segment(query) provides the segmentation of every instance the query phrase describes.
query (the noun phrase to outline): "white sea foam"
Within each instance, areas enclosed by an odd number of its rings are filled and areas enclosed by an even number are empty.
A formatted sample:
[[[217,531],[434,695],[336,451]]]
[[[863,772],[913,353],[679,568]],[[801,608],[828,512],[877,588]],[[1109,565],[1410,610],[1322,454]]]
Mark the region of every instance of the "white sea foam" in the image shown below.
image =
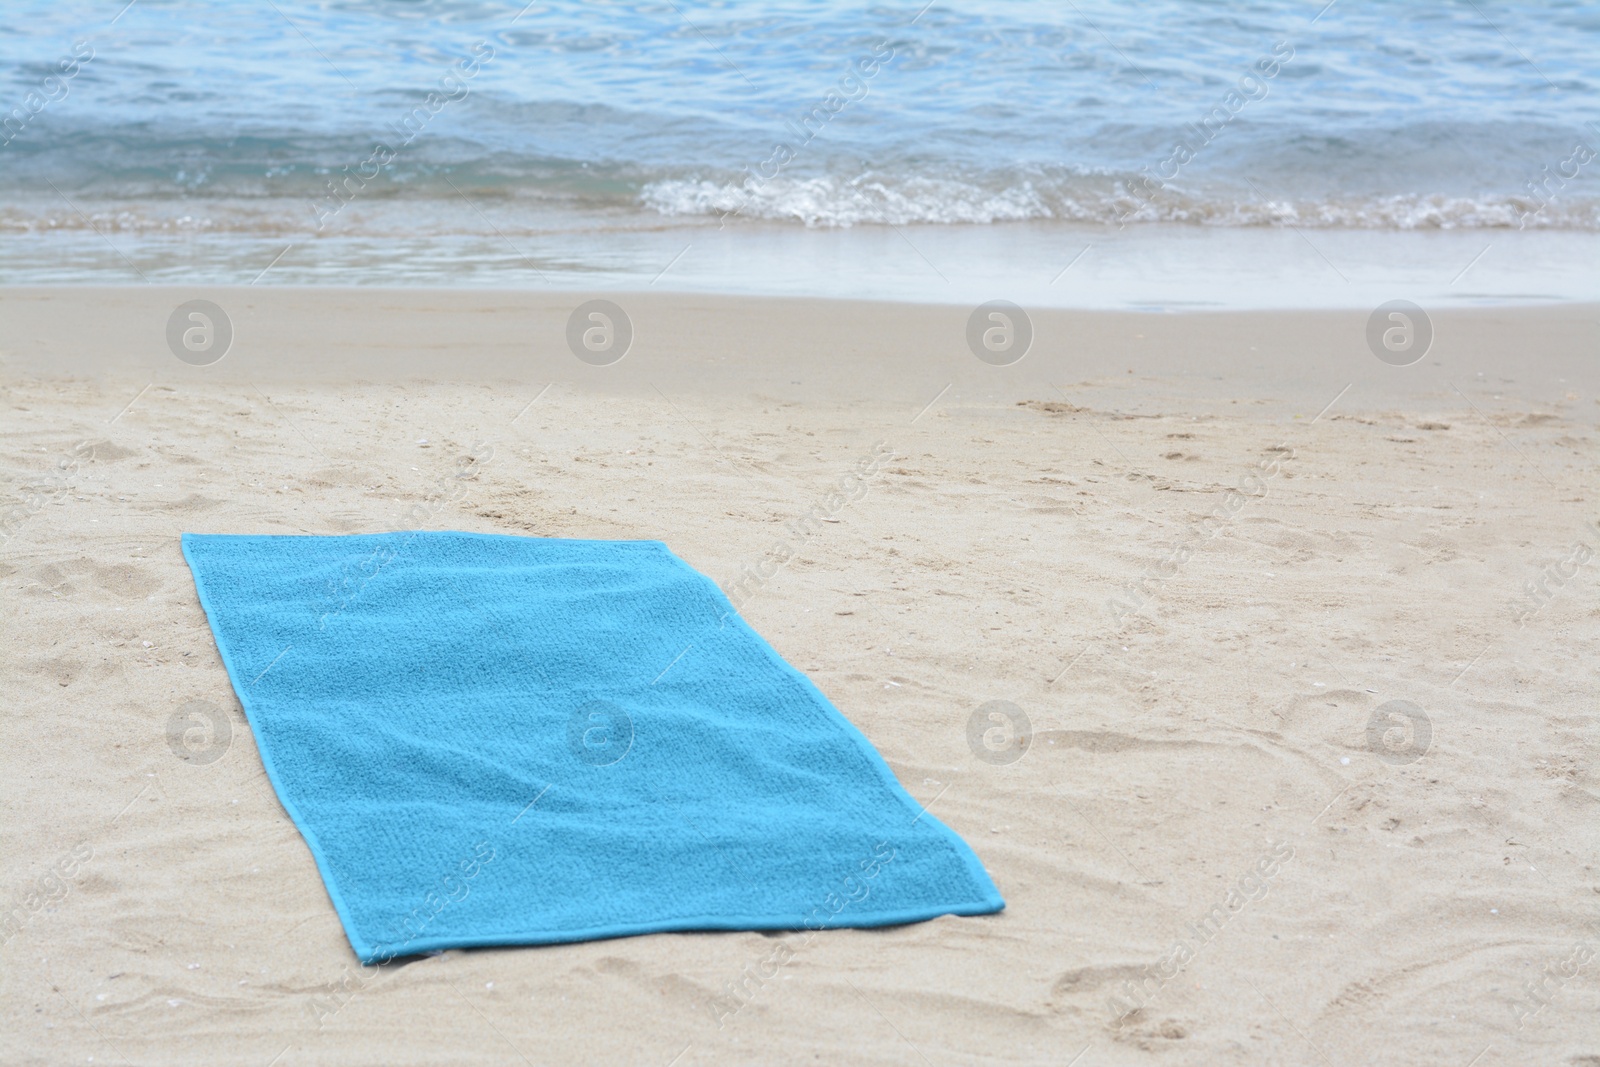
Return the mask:
[[[901,224],[920,223],[985,223],[1053,218],[1052,209],[1029,184],[991,191],[963,181],[917,177],[890,184],[880,180],[842,181],[828,177],[795,180],[777,179],[756,187],[700,180],[666,180],[649,183],[641,193],[641,203],[665,216],[730,215],[764,219],[796,220],[815,227],[846,227],[862,223]]]
[[[1049,220],[1084,223],[1176,223],[1219,226],[1273,226],[1404,230],[1506,228],[1600,230],[1600,200],[1576,195],[1541,206],[1536,200],[1504,196],[1393,195],[1315,199],[1265,199],[1224,189],[1191,192],[1165,190],[1153,200],[1136,199],[1118,181],[1044,183],[1032,181],[997,187],[957,179],[913,177],[894,180],[877,175],[869,179],[805,178],[741,184],[700,179],[667,179],[647,183],[640,195],[641,206],[667,217],[713,216],[802,222],[809,227],[829,228],[871,224],[943,224]]]

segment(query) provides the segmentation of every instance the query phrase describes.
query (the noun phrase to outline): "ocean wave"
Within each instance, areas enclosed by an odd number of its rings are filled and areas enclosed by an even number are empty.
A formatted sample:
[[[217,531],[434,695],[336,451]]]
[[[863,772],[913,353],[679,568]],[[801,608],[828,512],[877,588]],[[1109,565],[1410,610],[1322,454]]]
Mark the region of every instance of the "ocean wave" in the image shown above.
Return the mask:
[[[1129,127],[1092,145],[1061,144],[1057,159],[1029,162],[924,144],[876,144],[870,153],[819,142],[801,146],[796,160],[768,181],[756,176],[766,164],[735,165],[770,154],[749,136],[703,134],[692,153],[637,138],[647,115],[590,109],[590,136],[606,148],[607,158],[592,159],[536,121],[527,127],[560,144],[521,144],[490,132],[444,131],[378,167],[368,133],[259,129],[248,133],[156,124],[120,130],[63,124],[49,138],[19,139],[0,155],[0,232],[36,232],[84,227],[133,232],[296,232],[325,225],[362,232],[476,233],[487,229],[484,218],[532,233],[584,215],[621,227],[688,224],[731,217],[827,229],[866,225],[977,225],[1025,221],[1120,225],[1151,223],[1217,226],[1385,229],[1538,229],[1600,232],[1600,167],[1551,128],[1490,123],[1448,131],[1428,124],[1318,134],[1240,128],[1165,183],[1152,177],[1160,130]],[[563,110],[547,102],[536,109],[547,118]]]
[[[894,224],[927,223],[985,223],[1053,218],[1050,206],[1030,184],[990,191],[963,181],[914,177],[893,185],[883,181],[851,182],[819,177],[769,183],[753,190],[732,183],[701,180],[665,180],[648,183],[640,194],[640,204],[665,216],[730,215],[776,220],[795,220],[814,227],[845,227],[866,223]]]
[[[1421,230],[1522,228],[1600,230],[1600,198],[1575,196],[1546,203],[1512,196],[1383,195],[1318,198],[1265,198],[1228,188],[1178,191],[1169,187],[1153,199],[1133,196],[1126,181],[1103,175],[1096,181],[1077,176],[1054,182],[1031,180],[996,187],[969,180],[917,177],[899,179],[779,178],[761,184],[699,179],[663,179],[646,184],[639,195],[640,205],[665,217],[726,217],[799,222],[814,228],[844,228],[858,225],[979,224],[1011,221],[1054,221],[1116,225],[1146,223],[1239,226]]]
[[[1118,226],[1164,225],[1369,230],[1537,230],[1600,232],[1600,198],[1573,194],[1545,202],[1502,195],[1260,196],[1223,186],[1164,190],[1151,200],[1131,195],[1123,182],[1100,176],[994,183],[946,177],[782,178],[751,189],[731,181],[673,177],[635,183],[606,183],[606,189],[589,195],[518,185],[474,183],[458,175],[449,182],[413,181],[356,196],[324,226],[318,227],[321,190],[309,186],[284,195],[154,197],[75,192],[70,196],[13,195],[0,206],[0,234],[31,235],[78,231],[175,236],[236,233],[272,236],[508,234],[523,235],[589,229],[653,229],[744,221],[832,230],[862,226],[981,225],[1020,222]]]

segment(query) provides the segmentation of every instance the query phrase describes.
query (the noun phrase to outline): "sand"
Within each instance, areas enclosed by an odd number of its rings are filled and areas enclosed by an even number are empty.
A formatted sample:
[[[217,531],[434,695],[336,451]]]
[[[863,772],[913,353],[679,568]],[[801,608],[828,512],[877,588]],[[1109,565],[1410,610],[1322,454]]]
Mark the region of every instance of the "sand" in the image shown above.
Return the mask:
[[[1600,639],[1595,306],[1433,312],[1434,348],[1414,367],[1381,364],[1363,341],[1367,312],[1183,314],[1033,313],[1034,349],[1013,367],[984,365],[966,349],[967,308],[617,294],[637,332],[626,359],[604,368],[578,362],[562,338],[577,295],[434,291],[128,288],[0,291],[7,515],[0,570],[7,599],[0,844],[13,919],[0,950],[0,1060],[8,1064],[836,1063],[1001,1064],[1600,1063],[1600,787],[1593,766]],[[751,623],[867,734],[911,793],[972,844],[1009,903],[1001,915],[823,935],[668,934],[556,947],[455,951],[361,976],[305,845],[270,790],[179,553],[179,532],[346,533],[418,526],[513,534],[658,539],[719,582],[761,566],[743,607]],[[224,304],[237,332],[231,353],[210,368],[180,364],[162,339],[169,312],[194,296]],[[968,740],[973,712],[998,700],[1026,714],[1026,748],[1003,729]],[[886,447],[864,496],[838,504],[838,480]],[[812,511],[827,519],[798,540],[784,525]],[[743,981],[737,1012],[713,1003]],[[761,567],[786,538],[796,557]]]

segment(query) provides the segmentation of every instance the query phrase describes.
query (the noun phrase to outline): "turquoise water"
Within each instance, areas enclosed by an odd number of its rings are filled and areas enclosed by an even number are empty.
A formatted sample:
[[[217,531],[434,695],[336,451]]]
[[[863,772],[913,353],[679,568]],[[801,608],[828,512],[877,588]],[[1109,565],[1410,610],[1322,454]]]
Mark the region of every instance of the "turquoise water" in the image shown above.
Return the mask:
[[[628,262],[642,244],[743,225],[770,246],[772,231],[1027,225],[1081,248],[1080,233],[1159,227],[1318,231],[1600,234],[1600,8],[1573,3],[1053,3],[994,0],[963,4],[487,2],[206,4],[181,0],[117,4],[11,3],[0,39],[0,108],[11,108],[0,142],[0,281],[145,278],[248,281],[284,246],[293,246],[262,280],[530,282],[652,276],[660,262]]]

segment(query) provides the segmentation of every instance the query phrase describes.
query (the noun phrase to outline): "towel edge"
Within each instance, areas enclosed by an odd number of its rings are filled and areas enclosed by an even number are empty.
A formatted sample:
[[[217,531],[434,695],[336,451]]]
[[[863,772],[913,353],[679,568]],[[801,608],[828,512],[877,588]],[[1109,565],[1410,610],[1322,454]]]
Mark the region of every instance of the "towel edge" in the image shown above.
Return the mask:
[[[986,899],[833,920],[812,928],[794,922],[792,918],[760,917],[684,917],[647,923],[616,924],[572,930],[535,930],[480,936],[441,936],[409,942],[405,953],[389,956],[376,951],[356,949],[362,965],[377,965],[448,949],[553,945],[663,933],[726,932],[807,932],[842,929],[872,929],[923,922],[945,916],[968,917],[999,913],[1006,907],[997,893]]]

